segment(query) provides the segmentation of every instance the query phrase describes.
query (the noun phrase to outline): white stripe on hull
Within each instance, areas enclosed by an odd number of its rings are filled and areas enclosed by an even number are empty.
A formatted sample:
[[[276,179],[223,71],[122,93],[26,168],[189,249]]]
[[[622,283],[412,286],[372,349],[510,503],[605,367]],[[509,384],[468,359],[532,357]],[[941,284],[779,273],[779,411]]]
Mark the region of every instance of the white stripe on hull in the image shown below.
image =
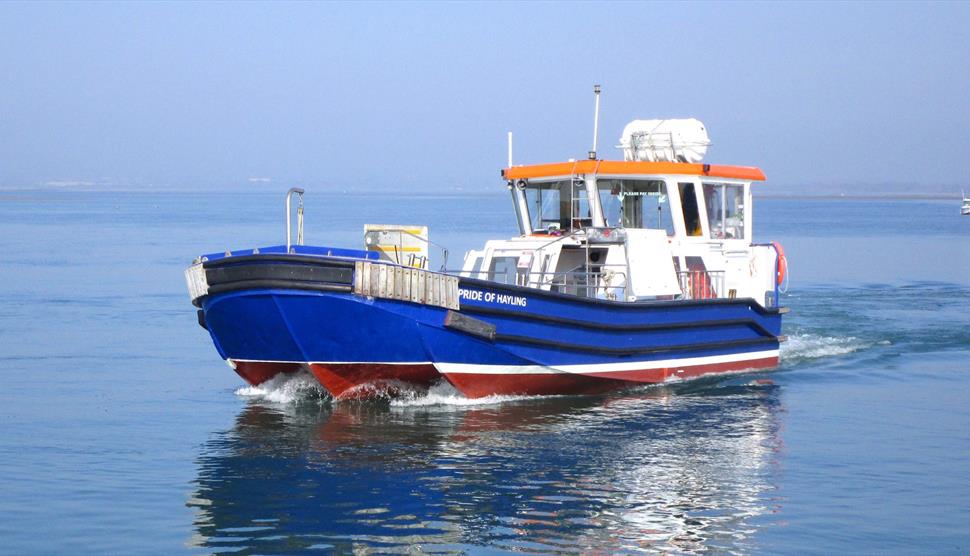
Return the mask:
[[[503,365],[483,365],[439,362],[434,365],[441,374],[490,374],[499,375],[556,374],[564,373],[581,374],[612,373],[630,371],[640,371],[656,369],[689,367],[775,358],[779,357],[779,349],[766,351],[721,355],[634,362],[591,364],[559,365],[550,367],[537,365],[511,366]]]

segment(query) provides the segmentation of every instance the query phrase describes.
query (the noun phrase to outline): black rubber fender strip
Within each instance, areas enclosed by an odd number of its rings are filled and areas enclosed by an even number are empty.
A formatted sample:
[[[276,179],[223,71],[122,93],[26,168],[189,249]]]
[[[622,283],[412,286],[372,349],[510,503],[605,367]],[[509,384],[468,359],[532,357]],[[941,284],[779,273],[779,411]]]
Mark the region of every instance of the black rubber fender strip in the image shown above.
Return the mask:
[[[241,255],[222,258],[203,262],[203,268],[207,269],[220,267],[254,263],[297,263],[304,264],[333,266],[354,268],[356,260],[348,260],[338,259],[322,256],[303,255],[295,254],[256,254],[254,255]]]
[[[219,267],[206,269],[206,280],[211,288],[216,285],[235,282],[263,280],[273,281],[277,280],[303,282],[318,282],[349,285],[353,282],[354,269],[351,267],[315,266],[311,265],[293,264],[250,264]]]
[[[462,313],[467,313],[499,316],[559,324],[597,330],[622,331],[645,331],[709,327],[725,327],[739,325],[748,325],[763,336],[775,336],[758,322],[751,319],[731,319],[650,324],[636,324],[602,323],[551,316],[541,315],[497,308],[472,306],[467,305],[461,308]]]
[[[199,297],[192,302],[197,306],[201,306],[201,300],[209,295],[219,294],[237,291],[265,289],[273,289],[330,292],[348,293],[352,292],[352,286],[348,285],[311,282],[301,282],[282,280],[250,280],[221,284],[209,287],[208,295]]]

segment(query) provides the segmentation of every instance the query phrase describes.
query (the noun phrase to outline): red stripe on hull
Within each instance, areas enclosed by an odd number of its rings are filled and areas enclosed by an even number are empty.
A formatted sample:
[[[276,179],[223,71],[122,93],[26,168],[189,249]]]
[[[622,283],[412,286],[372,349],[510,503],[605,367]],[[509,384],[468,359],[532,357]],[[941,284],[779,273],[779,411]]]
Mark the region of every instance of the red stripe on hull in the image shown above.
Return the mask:
[[[235,372],[251,385],[257,386],[269,380],[278,374],[283,373],[294,373],[300,370],[302,366],[300,363],[286,362],[261,362],[241,361],[231,360],[234,366]]]
[[[366,398],[388,393],[388,390],[398,390],[407,386],[428,388],[441,377],[432,364],[384,364],[362,363],[313,363],[309,365],[311,371],[317,379],[330,393],[335,398],[341,399],[352,398]]]
[[[598,394],[616,390],[629,386],[628,382],[611,379],[601,379],[578,374],[567,373],[547,374],[510,374],[506,375],[469,373],[446,373],[442,375],[467,398],[478,398],[494,395],[531,395]]]
[[[653,383],[662,382],[671,377],[686,378],[692,378],[708,374],[749,370],[770,369],[778,366],[779,357],[770,357],[768,358],[688,366],[640,370],[598,373],[594,376],[634,382]]]
[[[466,397],[477,398],[493,395],[562,395],[595,394],[622,389],[640,383],[660,383],[672,377],[683,378],[695,378],[703,375],[750,370],[772,369],[778,365],[778,356],[760,359],[679,367],[584,374],[574,373],[528,374],[452,373],[444,373],[445,378]]]

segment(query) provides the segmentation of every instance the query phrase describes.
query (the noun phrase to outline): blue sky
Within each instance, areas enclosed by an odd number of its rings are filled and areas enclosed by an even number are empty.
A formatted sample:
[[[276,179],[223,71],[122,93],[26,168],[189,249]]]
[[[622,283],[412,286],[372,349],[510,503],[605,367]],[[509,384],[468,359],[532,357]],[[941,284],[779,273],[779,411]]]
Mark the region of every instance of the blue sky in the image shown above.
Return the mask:
[[[495,187],[506,156],[506,131],[515,132],[516,162],[548,162],[583,156],[591,143],[593,83],[603,84],[600,153],[611,159],[622,126],[632,118],[697,117],[707,124],[713,143],[707,162],[762,166],[771,181],[783,185],[914,183],[927,190],[960,189],[964,162],[970,158],[970,4],[606,3],[372,3],[332,4],[0,3],[0,187],[32,186],[53,181],[84,181],[141,187],[279,187],[299,183],[316,187],[488,191]],[[272,178],[272,183],[248,181],[254,177]]]

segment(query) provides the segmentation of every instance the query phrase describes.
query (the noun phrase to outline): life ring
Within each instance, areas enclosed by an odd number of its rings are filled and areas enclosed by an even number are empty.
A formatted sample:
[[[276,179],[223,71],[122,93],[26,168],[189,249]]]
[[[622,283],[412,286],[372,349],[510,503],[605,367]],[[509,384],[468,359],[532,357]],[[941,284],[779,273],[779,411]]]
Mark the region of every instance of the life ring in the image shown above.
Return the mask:
[[[775,249],[777,253],[776,278],[776,283],[780,286],[784,282],[787,272],[787,260],[783,249],[779,242],[772,241],[771,244]]]

